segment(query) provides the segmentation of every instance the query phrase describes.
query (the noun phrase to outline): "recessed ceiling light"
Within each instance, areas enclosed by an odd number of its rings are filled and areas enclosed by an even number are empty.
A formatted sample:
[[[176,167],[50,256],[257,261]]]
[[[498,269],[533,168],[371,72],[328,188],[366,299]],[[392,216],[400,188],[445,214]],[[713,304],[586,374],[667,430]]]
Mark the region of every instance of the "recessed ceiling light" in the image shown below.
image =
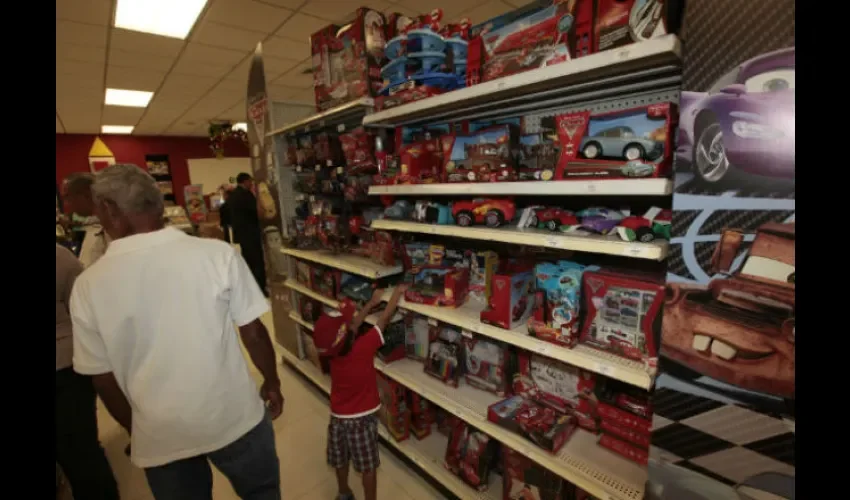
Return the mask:
[[[102,133],[107,134],[131,134],[135,126],[113,125],[102,125]]]
[[[231,129],[234,130],[241,130],[246,132],[247,134],[247,130],[248,126],[246,122],[239,122],[232,124]]]
[[[118,0],[115,15],[115,27],[157,35],[181,39],[185,39],[188,35],[208,0]]]
[[[108,105],[132,107],[147,107],[153,95],[153,92],[107,88],[105,95],[105,104]]]

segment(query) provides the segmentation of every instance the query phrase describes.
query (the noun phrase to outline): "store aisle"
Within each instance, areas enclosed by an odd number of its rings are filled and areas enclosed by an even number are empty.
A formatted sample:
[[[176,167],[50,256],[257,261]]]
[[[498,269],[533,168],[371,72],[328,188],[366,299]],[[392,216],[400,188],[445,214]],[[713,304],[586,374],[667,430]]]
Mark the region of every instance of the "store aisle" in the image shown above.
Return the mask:
[[[280,375],[283,393],[286,400],[284,413],[274,424],[281,471],[283,500],[330,500],[335,497],[336,489],[333,472],[325,463],[325,436],[328,414],[327,400],[289,367],[280,366]],[[151,500],[152,496],[142,470],[131,465],[123,450],[129,440],[126,434],[99,403],[99,419],[100,437],[116,476],[123,500]],[[431,500],[446,498],[394,456],[381,447],[382,466],[379,470],[379,500]],[[228,481],[214,469],[214,500],[237,499]],[[352,471],[351,482],[358,500],[364,498],[358,477]],[[273,337],[273,326],[270,314],[263,318]],[[259,380],[259,375],[249,362],[255,377]]]

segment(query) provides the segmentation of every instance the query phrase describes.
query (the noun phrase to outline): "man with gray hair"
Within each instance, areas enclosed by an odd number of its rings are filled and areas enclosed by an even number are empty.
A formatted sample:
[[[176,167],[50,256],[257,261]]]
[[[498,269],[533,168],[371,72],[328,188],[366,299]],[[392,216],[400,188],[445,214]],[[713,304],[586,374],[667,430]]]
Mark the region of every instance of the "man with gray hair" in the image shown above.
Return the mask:
[[[83,217],[90,217],[94,215],[94,204],[91,192],[91,187],[94,182],[94,175],[90,173],[75,173],[70,175],[64,180],[63,185],[65,204],[71,212]],[[85,234],[79,254],[79,258],[84,267],[89,267],[104,254],[110,242],[109,237],[98,223],[85,227]]]
[[[97,174],[92,189],[96,214],[113,241],[102,258],[78,277],[71,296],[75,372],[93,376],[94,386],[112,416],[131,433],[131,462],[144,469],[156,500],[212,499],[212,477],[209,461],[222,471],[241,498],[252,500],[280,500],[279,468],[271,420],[282,414],[283,402],[273,348],[267,331],[259,319],[270,308],[242,257],[224,241],[196,238],[175,229],[163,227],[163,198],[152,177],[135,165],[112,165]],[[252,360],[264,378],[259,396],[239,345],[234,323]]]

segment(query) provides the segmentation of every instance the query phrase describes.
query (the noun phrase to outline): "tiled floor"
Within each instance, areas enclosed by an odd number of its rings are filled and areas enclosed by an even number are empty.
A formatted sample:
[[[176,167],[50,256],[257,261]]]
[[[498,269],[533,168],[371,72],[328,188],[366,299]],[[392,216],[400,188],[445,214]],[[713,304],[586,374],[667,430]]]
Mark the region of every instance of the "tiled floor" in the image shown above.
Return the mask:
[[[335,498],[336,486],[333,472],[325,463],[325,436],[328,413],[327,400],[289,367],[280,366],[280,374],[283,395],[286,399],[284,414],[274,422],[281,473],[283,500],[331,500]],[[118,481],[123,500],[148,500],[153,498],[142,471],[131,464],[122,451],[128,442],[127,435],[100,405],[99,410],[99,423],[101,440]],[[381,464],[379,475],[379,500],[431,500],[446,498],[390,452],[381,447]],[[214,500],[238,499],[228,482],[214,467]],[[359,477],[352,472],[351,484],[358,499],[364,499]],[[264,322],[271,331],[271,316],[264,318]],[[248,361],[258,381],[260,376]]]

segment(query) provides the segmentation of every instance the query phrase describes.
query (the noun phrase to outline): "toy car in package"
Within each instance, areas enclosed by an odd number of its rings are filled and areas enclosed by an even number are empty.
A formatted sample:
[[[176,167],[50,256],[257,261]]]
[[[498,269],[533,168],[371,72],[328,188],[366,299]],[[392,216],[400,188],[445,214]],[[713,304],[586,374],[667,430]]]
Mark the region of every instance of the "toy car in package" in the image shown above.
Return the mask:
[[[370,300],[374,290],[373,283],[369,280],[352,274],[341,272],[339,292],[340,296],[351,298],[357,304],[361,306]]]
[[[505,345],[500,342],[475,335],[471,333],[464,332],[463,342],[465,350],[464,356],[466,361],[466,372],[465,376],[467,383],[471,386],[502,396],[509,392],[510,380],[507,372],[508,364],[508,351]]]
[[[489,476],[498,455],[499,443],[480,431],[459,420],[453,428],[449,438],[445,459],[445,467],[469,485],[479,491],[486,491],[489,486]]]
[[[564,500],[564,494],[567,487],[564,480],[558,475],[539,465],[520,453],[506,446],[502,446],[503,472],[503,484],[504,498],[510,500]]]
[[[520,395],[516,395],[493,404],[488,407],[488,420],[524,436],[542,448],[556,454],[566,442],[576,429],[576,421],[575,417],[542,405],[533,400]]]
[[[587,267],[570,261],[562,260],[555,263],[538,263],[535,268],[536,291],[534,295],[533,313],[527,324],[530,335],[555,344],[572,347],[576,344],[579,336],[579,317],[582,276]]]
[[[405,292],[405,300],[415,303],[438,306],[451,307],[460,307],[467,298],[469,270],[443,266],[427,265],[408,271],[410,286]]]
[[[387,363],[401,359],[406,357],[405,345],[406,331],[403,314],[397,312],[382,333],[384,341],[383,345],[377,350],[377,356],[383,361]]]
[[[424,371],[451,386],[457,387],[463,371],[463,345],[461,332],[451,326],[438,324],[437,326],[430,325],[429,338],[428,356],[424,364]]]
[[[517,354],[517,370],[513,377],[513,392],[533,399],[562,413],[566,413],[578,407],[582,398],[591,397],[594,386],[594,375],[567,364],[526,351],[522,351]]]
[[[431,428],[435,421],[435,407],[426,399],[419,394],[413,391],[408,391],[408,404],[411,414],[411,431],[417,439],[421,440],[427,437],[431,434]]]
[[[428,321],[437,322],[415,312],[408,312],[405,317],[406,326],[405,343],[405,349],[407,357],[413,359],[421,361],[425,360],[428,355],[430,326]]]

